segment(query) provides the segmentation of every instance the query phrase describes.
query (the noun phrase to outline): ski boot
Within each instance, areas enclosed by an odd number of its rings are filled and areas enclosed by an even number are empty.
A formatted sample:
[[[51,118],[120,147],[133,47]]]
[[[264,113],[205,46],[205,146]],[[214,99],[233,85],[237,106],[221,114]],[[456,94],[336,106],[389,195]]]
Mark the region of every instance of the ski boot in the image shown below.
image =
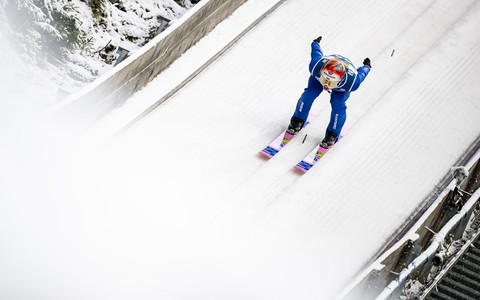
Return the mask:
[[[335,133],[328,130],[327,129],[325,137],[322,141],[320,145],[322,148],[327,149],[331,148],[337,141],[338,139],[338,135]]]
[[[303,127],[304,123],[304,121],[298,118],[294,117],[292,117],[290,121],[290,123],[285,133],[283,141],[284,144],[288,143]]]

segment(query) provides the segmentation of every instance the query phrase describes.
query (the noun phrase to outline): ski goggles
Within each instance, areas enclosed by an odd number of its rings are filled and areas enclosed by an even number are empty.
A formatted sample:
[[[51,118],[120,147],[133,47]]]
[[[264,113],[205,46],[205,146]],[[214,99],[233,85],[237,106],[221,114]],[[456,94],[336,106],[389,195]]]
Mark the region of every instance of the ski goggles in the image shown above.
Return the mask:
[[[320,76],[319,80],[325,90],[329,91],[330,90],[337,87],[341,80],[335,80],[331,78],[326,78],[327,77],[323,76],[324,75]]]

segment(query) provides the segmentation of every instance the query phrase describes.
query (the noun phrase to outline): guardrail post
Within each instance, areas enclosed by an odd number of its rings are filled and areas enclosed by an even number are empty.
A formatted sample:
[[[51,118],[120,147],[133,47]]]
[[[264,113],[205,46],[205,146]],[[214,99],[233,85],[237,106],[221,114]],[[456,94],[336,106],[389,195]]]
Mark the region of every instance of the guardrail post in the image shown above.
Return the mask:
[[[414,259],[422,250],[422,246],[415,244],[412,240],[408,240],[405,244],[399,256],[399,258],[393,268],[392,271],[398,273],[414,260]]]
[[[165,30],[169,25],[171,21],[169,19],[159,15],[158,17],[157,15],[157,20],[159,24],[156,30],[155,36],[156,35],[157,35]]]
[[[472,167],[470,172],[470,176],[467,181],[465,188],[466,192],[472,193],[477,190],[480,186],[480,162],[478,161],[477,161],[474,166],[475,167]]]
[[[452,232],[453,240],[457,240],[462,238],[467,227],[470,221],[470,219],[473,213],[474,209],[471,209],[462,219],[457,225],[455,229]]]
[[[416,272],[416,276],[415,276],[418,281],[423,284],[427,283],[429,279],[429,274],[431,273],[433,266],[434,268],[433,259],[430,259],[427,261],[420,267],[418,269]]]
[[[119,46],[117,49],[118,58],[117,58],[114,66],[118,65],[118,64],[124,60],[129,56],[129,52],[128,50],[123,48]]]

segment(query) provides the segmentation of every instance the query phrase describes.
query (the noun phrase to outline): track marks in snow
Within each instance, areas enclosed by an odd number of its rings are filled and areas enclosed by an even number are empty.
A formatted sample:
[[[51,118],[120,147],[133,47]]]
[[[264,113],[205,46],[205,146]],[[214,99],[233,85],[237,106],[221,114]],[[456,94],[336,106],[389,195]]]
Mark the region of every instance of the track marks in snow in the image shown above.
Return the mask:
[[[474,75],[475,68],[463,69],[462,64],[478,65],[479,38],[475,31],[480,27],[477,2],[425,2],[399,1],[392,7],[386,1],[369,1],[365,4],[357,1],[339,1],[336,6],[350,22],[338,22],[338,16],[314,0],[300,0],[286,2],[264,20],[186,87],[130,132],[127,140],[151,151],[156,167],[163,163],[169,168],[174,167],[173,159],[183,158],[189,192],[183,190],[185,183],[181,173],[168,174],[168,191],[180,190],[180,195],[194,194],[191,199],[183,200],[172,195],[170,200],[195,209],[192,223],[211,222],[215,227],[231,229],[239,237],[248,241],[248,234],[254,231],[277,238],[309,260],[309,269],[304,272],[318,275],[319,286],[311,294],[312,298],[327,298],[341,287],[342,282],[357,273],[414,210],[478,133],[479,123],[478,88],[462,87],[463,79],[472,80],[468,83],[480,87],[479,77]],[[359,91],[354,92],[348,102],[349,109],[346,127],[350,128],[349,134],[307,174],[300,176],[292,172],[292,166],[307,153],[323,135],[329,116],[328,94],[322,94],[315,104],[314,110],[321,113],[307,129],[309,137],[305,145],[296,140],[271,161],[261,161],[256,153],[287,125],[296,101],[306,84],[310,41],[320,34],[324,36],[322,43],[325,54],[338,53],[351,58],[358,66],[365,56],[372,56],[373,69]],[[337,280],[323,280],[336,269],[328,263],[336,260],[349,267],[341,274],[334,274]],[[164,136],[163,142],[145,141],[135,135]],[[455,80],[441,75],[456,71],[462,75]],[[293,11],[298,12],[295,22],[289,22]],[[253,242],[243,245],[254,250]],[[351,245],[358,245],[352,255]],[[451,122],[462,122],[457,126]]]

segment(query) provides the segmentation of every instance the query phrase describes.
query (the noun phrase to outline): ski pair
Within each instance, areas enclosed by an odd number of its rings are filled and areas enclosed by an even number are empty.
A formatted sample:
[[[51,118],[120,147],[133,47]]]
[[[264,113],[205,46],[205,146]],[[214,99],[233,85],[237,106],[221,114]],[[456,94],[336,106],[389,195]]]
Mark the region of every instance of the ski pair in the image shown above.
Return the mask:
[[[295,169],[305,173],[311,169],[315,164],[318,161],[330,150],[319,145],[317,145],[304,159],[295,165]],[[268,158],[272,158],[274,156],[282,149],[283,149],[294,136],[286,132],[283,132],[260,152],[260,153]],[[304,128],[313,121],[314,116],[310,117],[310,115],[304,127]],[[340,140],[344,134],[343,131],[338,140]]]

